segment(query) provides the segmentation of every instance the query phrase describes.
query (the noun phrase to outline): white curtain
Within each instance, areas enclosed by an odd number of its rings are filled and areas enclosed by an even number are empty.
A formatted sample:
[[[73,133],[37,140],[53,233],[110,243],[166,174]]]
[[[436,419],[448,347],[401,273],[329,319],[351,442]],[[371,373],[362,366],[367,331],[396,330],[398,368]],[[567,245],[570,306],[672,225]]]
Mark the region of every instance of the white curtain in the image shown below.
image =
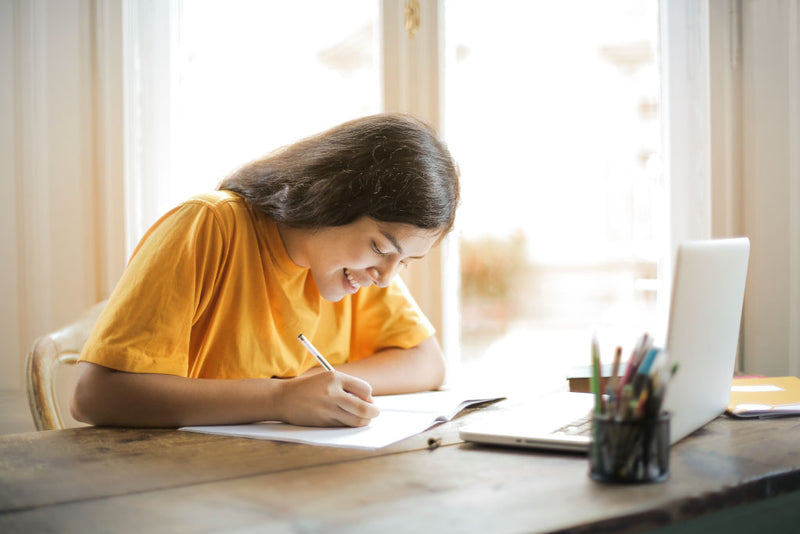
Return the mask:
[[[0,122],[0,169],[2,173],[2,276],[0,390],[21,390],[25,354],[35,338],[65,324],[109,293],[124,267],[122,160],[120,49],[120,1],[96,2],[89,0],[18,0],[0,2],[0,39],[0,103],[4,120]]]

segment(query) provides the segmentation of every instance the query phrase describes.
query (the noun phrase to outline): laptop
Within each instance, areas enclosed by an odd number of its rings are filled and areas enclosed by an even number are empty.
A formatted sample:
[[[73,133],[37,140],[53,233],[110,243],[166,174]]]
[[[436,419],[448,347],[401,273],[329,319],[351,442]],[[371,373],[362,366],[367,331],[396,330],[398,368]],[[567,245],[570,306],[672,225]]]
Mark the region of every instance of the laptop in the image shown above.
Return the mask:
[[[663,409],[672,413],[670,442],[675,443],[723,413],[728,403],[736,356],[750,247],[747,237],[687,242],[680,245],[677,250],[665,346],[670,367],[674,361],[679,367],[666,392]],[[460,430],[460,437],[467,442],[565,451],[586,452],[591,440],[590,426],[594,400],[593,394],[564,392],[537,399],[534,406],[523,405],[464,426]]]

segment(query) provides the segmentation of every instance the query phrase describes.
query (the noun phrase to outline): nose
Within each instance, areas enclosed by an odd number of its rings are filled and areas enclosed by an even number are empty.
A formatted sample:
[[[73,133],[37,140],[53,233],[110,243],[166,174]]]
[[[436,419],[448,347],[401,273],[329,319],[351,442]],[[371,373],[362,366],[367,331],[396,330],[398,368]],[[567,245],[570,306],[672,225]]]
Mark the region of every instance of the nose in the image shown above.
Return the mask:
[[[397,273],[400,263],[399,261],[386,260],[385,264],[368,268],[367,271],[376,286],[383,288],[387,287]]]

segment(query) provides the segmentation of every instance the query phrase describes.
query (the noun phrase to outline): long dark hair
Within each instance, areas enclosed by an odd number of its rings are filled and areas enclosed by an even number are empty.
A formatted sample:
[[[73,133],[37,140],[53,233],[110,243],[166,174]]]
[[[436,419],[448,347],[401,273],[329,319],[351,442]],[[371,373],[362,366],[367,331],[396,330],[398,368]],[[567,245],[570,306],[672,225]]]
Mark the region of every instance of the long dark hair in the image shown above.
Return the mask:
[[[432,128],[415,118],[401,114],[379,114],[350,121],[292,144],[240,168],[220,183],[218,188],[237,192],[246,198],[254,208],[282,224],[298,228],[312,228],[346,225],[365,215],[383,222],[410,224],[423,229],[441,229],[443,234],[452,229],[459,197],[459,182],[457,168],[448,150]]]

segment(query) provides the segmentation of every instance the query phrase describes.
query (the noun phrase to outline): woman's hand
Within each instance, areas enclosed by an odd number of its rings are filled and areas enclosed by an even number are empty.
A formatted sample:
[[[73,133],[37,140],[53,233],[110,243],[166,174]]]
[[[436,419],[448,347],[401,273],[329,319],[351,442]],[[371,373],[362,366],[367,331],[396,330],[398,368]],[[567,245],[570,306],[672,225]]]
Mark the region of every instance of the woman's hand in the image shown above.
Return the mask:
[[[380,412],[372,402],[372,388],[367,382],[340,372],[323,372],[290,379],[199,379],[160,374],[132,373],[117,371],[89,362],[78,362],[78,377],[71,406],[73,416],[76,420],[96,425],[151,427],[178,427],[182,426],[236,424],[278,420],[301,425],[326,426],[364,426]]]
[[[306,426],[342,426],[359,427],[368,425],[370,420],[379,414],[379,409],[372,403],[372,389],[368,383],[358,378],[339,372],[334,371],[308,374],[282,381],[282,392],[279,403],[282,422]]]

